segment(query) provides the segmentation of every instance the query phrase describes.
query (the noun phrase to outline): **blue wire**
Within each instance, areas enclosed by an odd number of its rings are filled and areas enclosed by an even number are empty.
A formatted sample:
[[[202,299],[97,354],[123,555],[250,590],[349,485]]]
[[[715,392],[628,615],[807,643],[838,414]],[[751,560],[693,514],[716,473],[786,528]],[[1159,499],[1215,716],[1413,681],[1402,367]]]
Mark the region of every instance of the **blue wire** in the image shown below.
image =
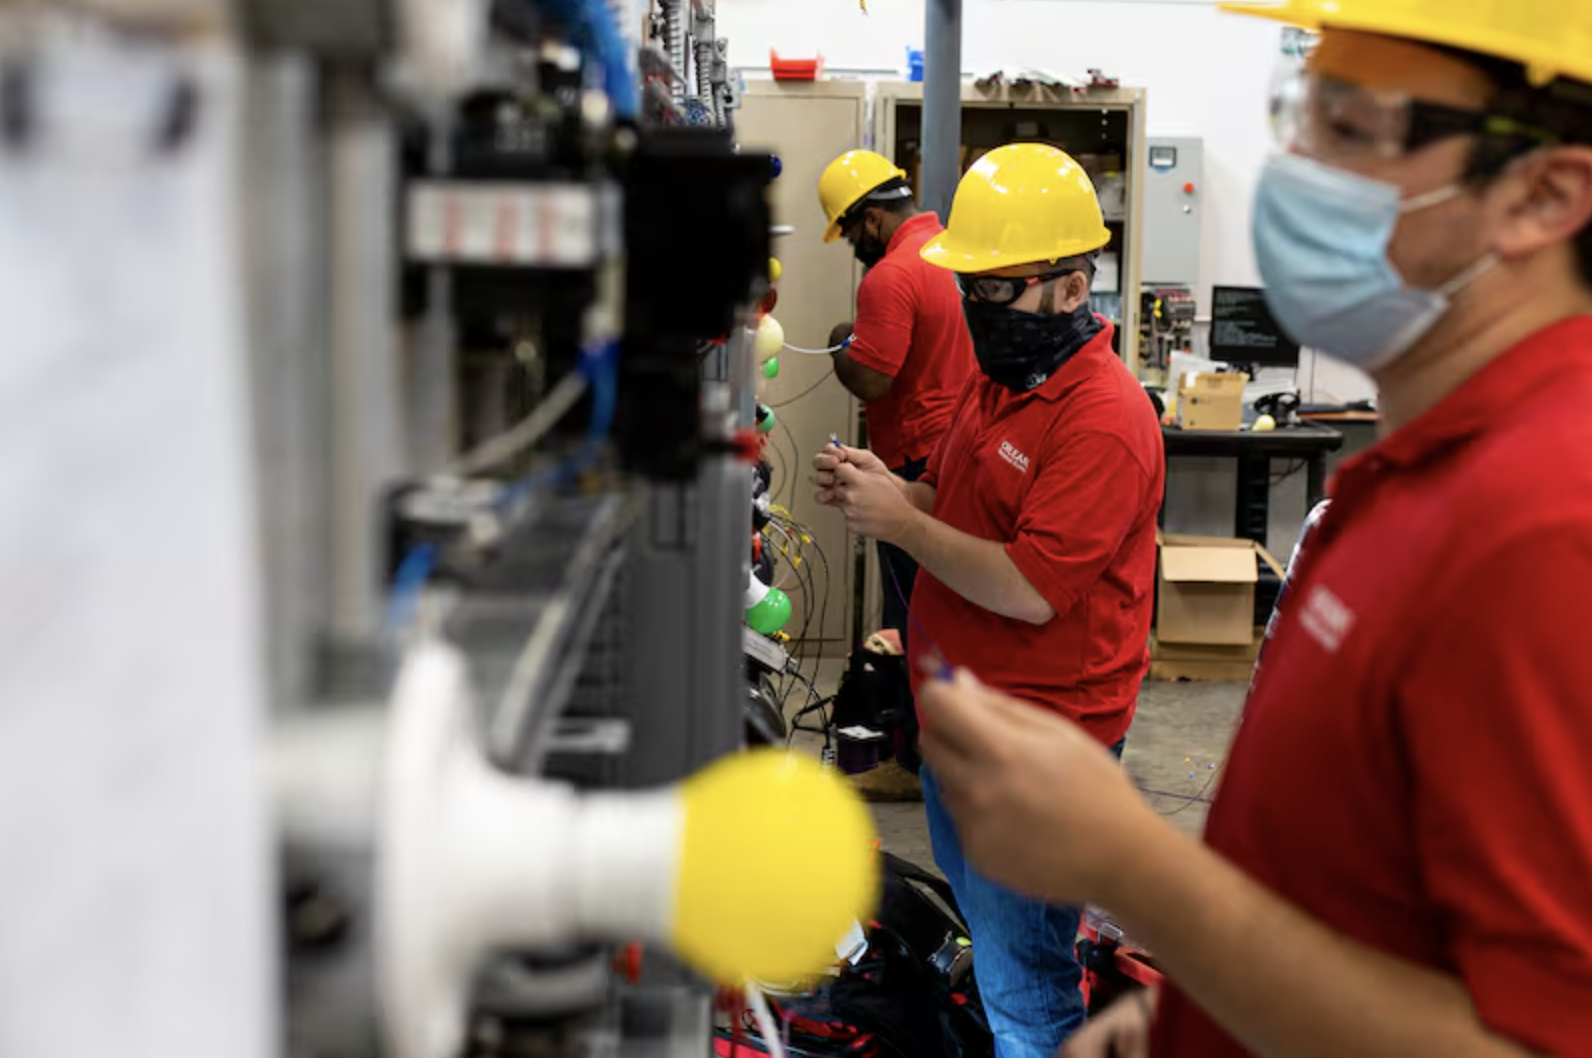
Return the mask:
[[[594,393],[593,413],[583,457],[589,461],[595,460],[601,444],[611,433],[617,408],[618,386],[618,362],[619,342],[611,341],[583,356],[580,367]]]
[[[436,565],[439,554],[437,546],[428,542],[414,546],[406,555],[395,573],[387,611],[387,630],[394,633],[407,627],[413,622],[425,587]]]
[[[614,19],[613,13],[602,0],[544,0],[544,6],[570,26],[578,43],[584,46],[602,67],[604,75],[604,89],[612,101],[616,115],[623,120],[632,120],[638,115],[640,91],[629,48]]]
[[[593,392],[592,417],[585,440],[576,456],[554,467],[540,471],[511,485],[502,497],[501,507],[511,507],[534,493],[572,480],[595,463],[601,454],[603,445],[612,430],[617,408],[619,342],[609,341],[582,354],[578,369]]]

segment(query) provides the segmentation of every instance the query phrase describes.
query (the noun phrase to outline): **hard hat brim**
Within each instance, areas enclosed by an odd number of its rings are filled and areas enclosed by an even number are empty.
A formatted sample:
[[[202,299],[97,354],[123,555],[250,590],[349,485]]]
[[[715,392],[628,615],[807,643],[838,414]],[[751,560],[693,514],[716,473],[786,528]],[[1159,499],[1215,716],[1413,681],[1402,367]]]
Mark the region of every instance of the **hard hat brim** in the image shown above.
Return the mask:
[[[1357,3],[1340,0],[1222,0],[1217,6],[1223,11],[1263,18],[1317,32],[1330,28],[1362,32],[1462,50],[1521,64],[1531,84],[1540,87],[1560,77],[1592,84],[1592,60],[1582,43],[1592,26],[1582,26],[1571,40],[1547,40],[1544,36],[1506,32],[1498,25],[1482,20],[1440,17],[1429,10],[1408,10],[1405,4],[1388,7],[1363,0]]]
[[[1102,227],[1097,237],[1085,240],[1073,246],[1060,246],[1047,253],[1007,253],[996,250],[973,251],[957,245],[949,231],[933,237],[920,252],[920,256],[926,263],[948,271],[964,274],[975,274],[1043,262],[1052,262],[1095,252],[1108,246],[1111,240],[1110,231]]]
[[[1224,0],[1217,4],[1218,9],[1230,13],[1258,17],[1318,32],[1323,26],[1317,5],[1287,0],[1280,2],[1268,2],[1264,0]]]

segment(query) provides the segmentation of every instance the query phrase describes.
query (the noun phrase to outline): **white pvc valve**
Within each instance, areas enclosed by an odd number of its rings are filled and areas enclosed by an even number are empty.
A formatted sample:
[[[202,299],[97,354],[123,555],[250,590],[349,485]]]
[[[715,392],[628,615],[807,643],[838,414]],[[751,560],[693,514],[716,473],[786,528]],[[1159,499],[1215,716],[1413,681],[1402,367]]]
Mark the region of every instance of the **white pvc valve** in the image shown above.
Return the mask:
[[[751,610],[764,601],[771,592],[770,586],[762,582],[757,576],[755,570],[748,573],[749,579],[748,587],[744,597],[744,610]]]

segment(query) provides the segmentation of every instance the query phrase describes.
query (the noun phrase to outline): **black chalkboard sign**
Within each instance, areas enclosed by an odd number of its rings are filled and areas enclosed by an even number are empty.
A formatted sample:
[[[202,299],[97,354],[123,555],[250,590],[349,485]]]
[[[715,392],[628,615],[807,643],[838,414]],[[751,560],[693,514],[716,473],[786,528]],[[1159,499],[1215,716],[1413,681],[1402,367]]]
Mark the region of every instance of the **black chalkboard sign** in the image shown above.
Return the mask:
[[[1265,366],[1296,366],[1299,360],[1300,346],[1283,332],[1275,320],[1266,302],[1263,290],[1257,288],[1217,286],[1213,289],[1210,358],[1219,362]]]

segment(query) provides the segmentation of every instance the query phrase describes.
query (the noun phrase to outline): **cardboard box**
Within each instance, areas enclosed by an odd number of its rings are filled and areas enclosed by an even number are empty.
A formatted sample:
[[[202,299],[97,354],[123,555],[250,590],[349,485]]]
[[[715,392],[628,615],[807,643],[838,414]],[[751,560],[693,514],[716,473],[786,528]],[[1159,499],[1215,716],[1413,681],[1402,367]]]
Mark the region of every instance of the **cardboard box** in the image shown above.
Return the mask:
[[[1182,428],[1186,430],[1235,431],[1242,428],[1244,391],[1250,377],[1244,373],[1201,373],[1179,383],[1179,406]]]
[[[1162,643],[1158,636],[1152,635],[1150,679],[1159,681],[1222,682],[1247,683],[1252,677],[1265,629],[1256,629],[1251,644],[1239,646]]]
[[[1247,647],[1255,643],[1255,586],[1259,579],[1257,555],[1282,577],[1284,569],[1257,542],[1237,539],[1167,535],[1160,538],[1160,567],[1156,637],[1160,643]]]

